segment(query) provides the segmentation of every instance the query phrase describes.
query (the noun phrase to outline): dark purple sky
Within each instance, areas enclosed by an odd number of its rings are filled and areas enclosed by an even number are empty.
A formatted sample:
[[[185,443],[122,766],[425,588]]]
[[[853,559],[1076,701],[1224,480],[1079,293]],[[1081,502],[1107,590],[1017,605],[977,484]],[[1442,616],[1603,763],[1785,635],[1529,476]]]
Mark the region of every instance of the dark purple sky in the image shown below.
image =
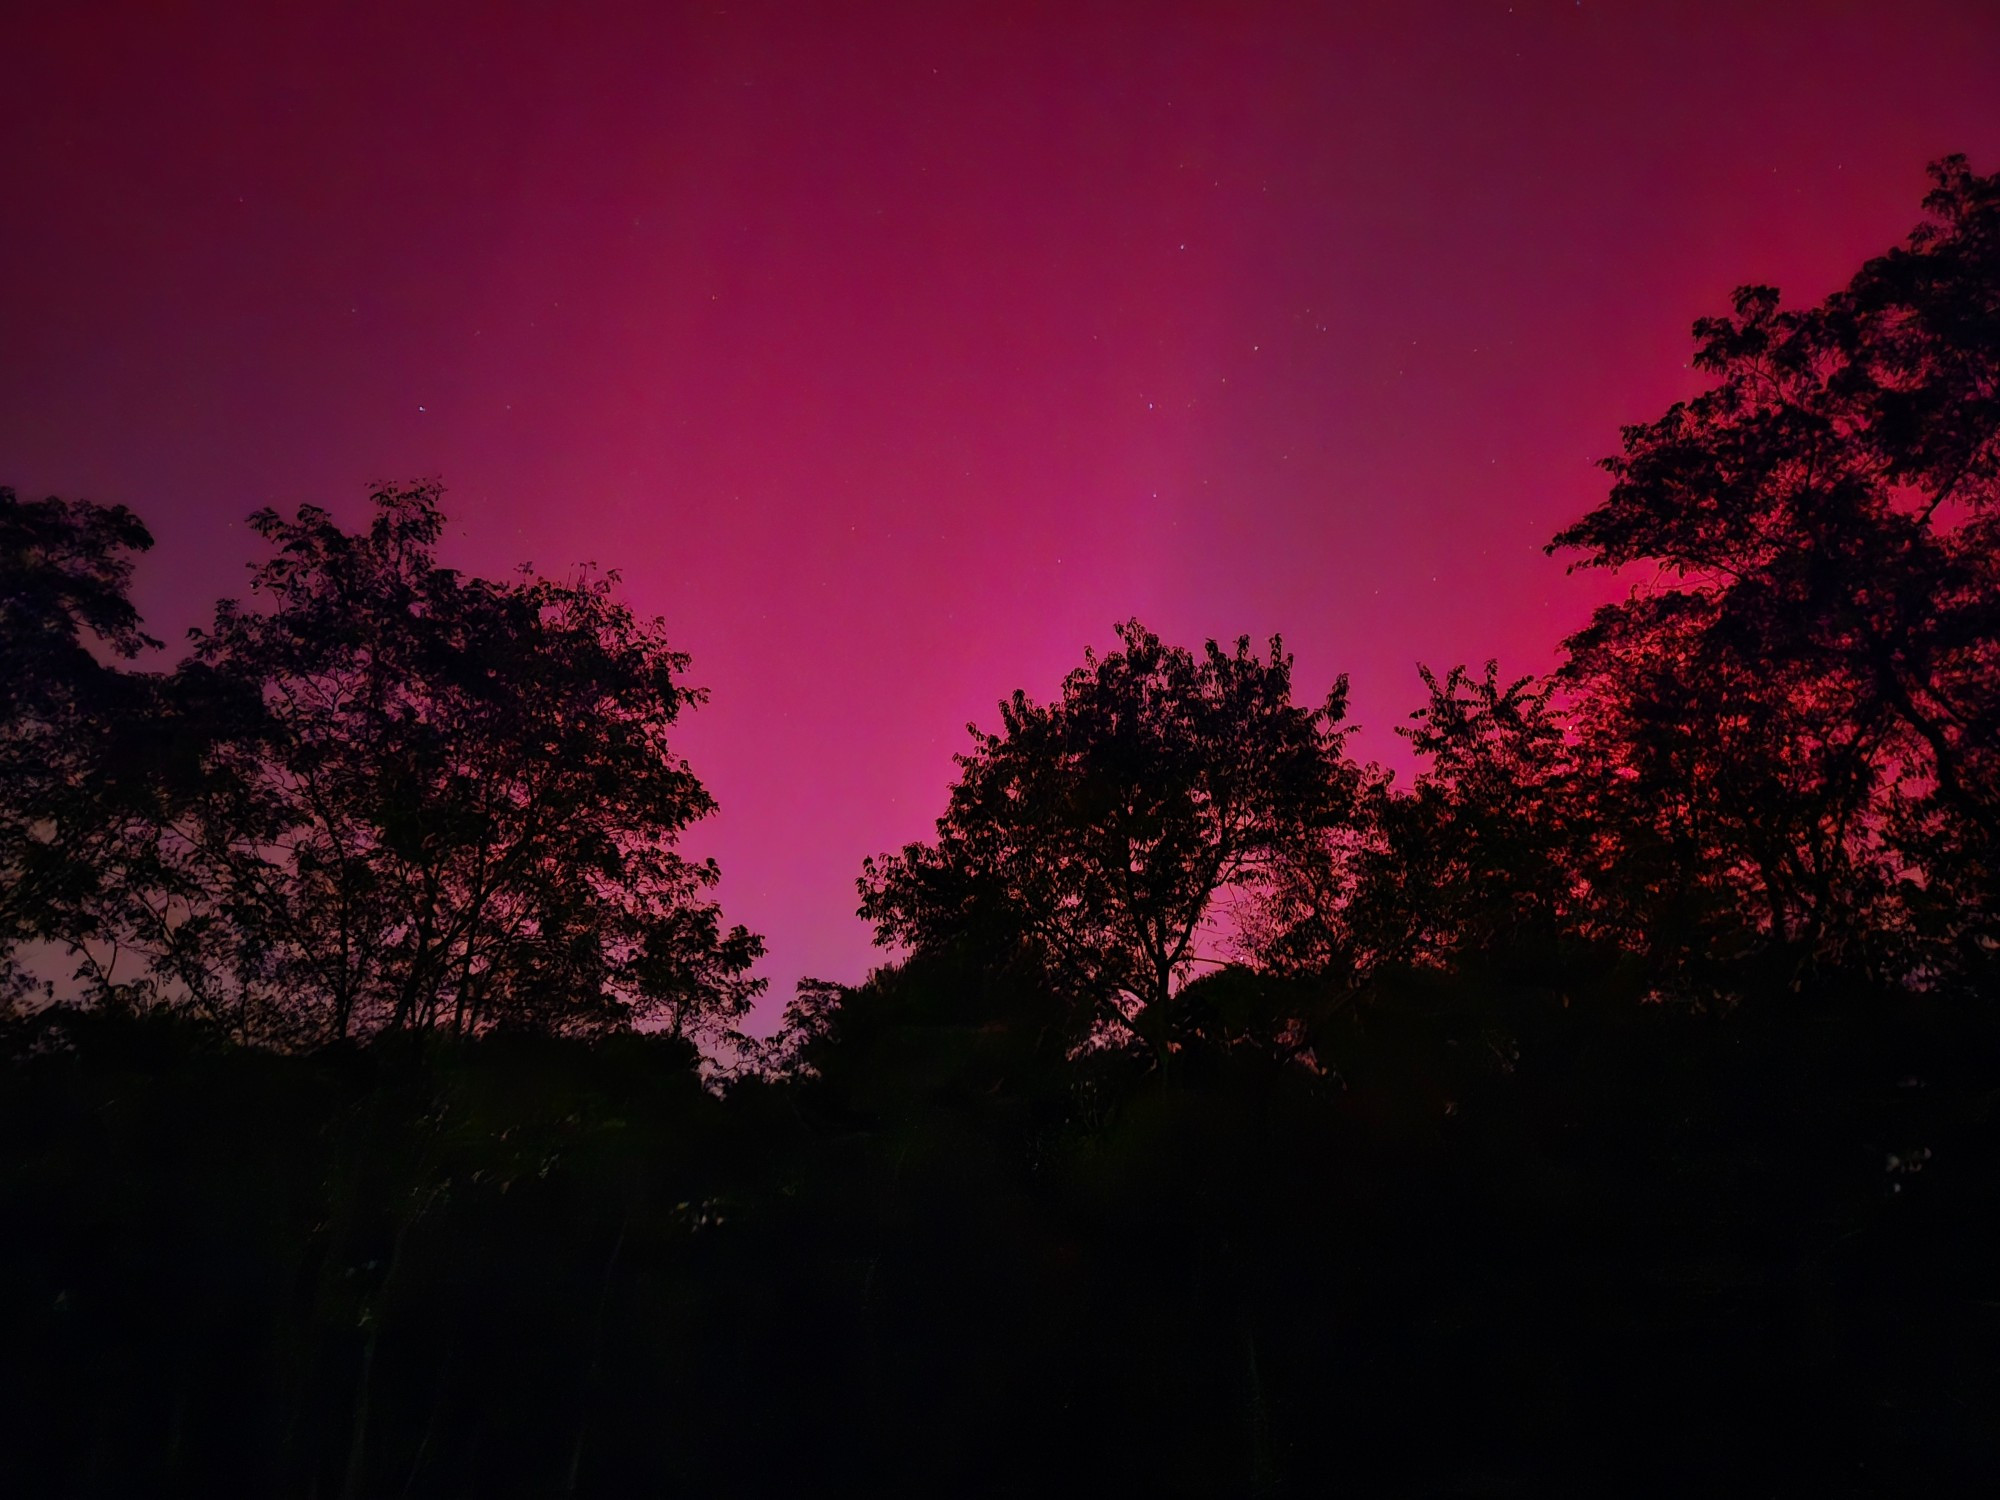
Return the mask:
[[[1174,641],[1284,631],[1309,698],[1348,670],[1365,754],[1400,759],[1390,730],[1417,701],[1416,660],[1544,668],[1605,582],[1571,579],[1539,547],[1602,492],[1592,461],[1691,386],[1687,325],[1749,279],[1815,300],[1915,223],[1926,160],[1955,149],[2000,168],[2000,4],[1529,3],[1244,6],[716,4],[12,5],[0,17],[0,484],[133,505],[160,536],[139,588],[154,633],[174,636],[243,584],[250,510],[314,500],[359,520],[370,480],[441,475],[456,521],[447,560],[478,572],[591,559],[623,570],[629,598],[664,617],[713,696],[679,740],[724,807],[687,846],[722,859],[728,912],[767,934],[776,998],[803,972],[855,979],[872,960],[852,888],[860,857],[928,832],[970,720],[1017,686],[1039,696],[1134,612]]]

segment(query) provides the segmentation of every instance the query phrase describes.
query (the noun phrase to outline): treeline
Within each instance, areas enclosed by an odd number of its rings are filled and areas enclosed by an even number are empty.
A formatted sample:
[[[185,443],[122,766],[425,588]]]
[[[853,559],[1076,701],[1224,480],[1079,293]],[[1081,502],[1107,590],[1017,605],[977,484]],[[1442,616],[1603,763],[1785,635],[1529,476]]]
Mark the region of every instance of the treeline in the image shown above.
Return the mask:
[[[1386,971],[1501,967],[1558,989],[1615,981],[1632,996],[1726,1007],[1752,992],[1990,993],[2000,949],[1995,877],[2000,801],[2000,184],[1952,158],[1936,165],[1927,222],[1816,309],[1785,311],[1770,287],[1741,289],[1731,315],[1697,323],[1695,363],[1713,385],[1651,423],[1626,427],[1606,501],[1551,543],[1581,566],[1644,570],[1627,599],[1599,610],[1549,680],[1423,671],[1428,699],[1405,732],[1424,766],[1408,790],[1345,754],[1345,680],[1315,709],[1295,705],[1283,647],[1172,650],[1133,621],[1115,653],[1087,659],[1046,707],[1015,694],[996,733],[976,734],[937,837],[866,866],[863,909],[884,940],[917,949],[954,943],[1026,970],[1070,1003],[1061,1018],[1074,1045],[1144,1043],[1164,1073],[1182,1046],[1244,1043],[1314,1056],[1310,1013],[1205,1014],[1185,979],[1224,908],[1238,955],[1260,973],[1358,989]],[[794,1017],[809,1032],[825,997],[805,995]]]
[[[355,533],[313,508],[252,518],[270,554],[171,670],[149,672],[128,581],[147,532],[124,508],[0,495],[0,943],[7,956],[0,1277],[13,1360],[0,1459],[24,1493],[620,1494],[673,1488],[1236,1493],[1858,1492],[1954,1486],[2000,1460],[1991,1268],[2000,1249],[2000,912],[2000,183],[1947,158],[1917,231],[1814,309],[1752,287],[1695,332],[1705,394],[1625,432],[1605,502],[1551,543],[1578,565],[1632,570],[1635,587],[1570,640],[1551,678],[1425,670],[1408,787],[1350,754],[1346,685],[1298,703],[1282,642],[1174,648],[1133,620],[1041,704],[1017,692],[964,753],[935,837],[863,863],[860,911],[897,957],[857,986],[804,980],[772,1039],[743,1035],[761,945],[711,900],[715,870],[678,852],[709,797],[670,746],[689,663],[599,575],[476,580],[438,565],[438,489],[385,489]]]
[[[1087,658],[1047,706],[1017,693],[966,755],[937,839],[865,865],[861,907],[887,945],[969,947],[1064,996],[1071,1043],[1144,1044],[1164,1070],[1195,1021],[1178,997],[1225,909],[1238,956],[1262,973],[1361,984],[1383,969],[1509,960],[1630,972],[1638,994],[1726,1004],[1748,987],[1849,985],[1903,992],[1989,984],[2000,949],[1994,894],[2000,779],[2000,180],[1941,161],[1923,225],[1818,307],[1788,312],[1770,287],[1743,288],[1730,315],[1697,323],[1695,361],[1711,388],[1624,434],[1606,501],[1553,540],[1578,566],[1640,569],[1638,586],[1572,638],[1551,680],[1424,671],[1428,699],[1406,731],[1425,767],[1407,790],[1347,755],[1344,680],[1316,709],[1295,705],[1283,647],[1172,649],[1131,621],[1116,652]],[[93,1001],[188,1006],[251,1040],[296,1046],[391,1030],[517,1025],[571,1035],[641,1024],[718,1037],[749,1005],[760,944],[703,896],[716,871],[676,853],[677,837],[712,804],[669,745],[687,661],[613,595],[614,577],[466,579],[436,563],[439,491],[420,486],[378,493],[367,529],[348,534],[317,508],[251,518],[272,553],[170,673],[120,670],[149,643],[127,596],[131,559],[151,538],[126,508],[0,495],[0,869],[7,876],[0,931],[16,996],[30,985],[14,954],[27,942],[68,952]],[[1302,1017],[1269,1014],[1251,1024],[1268,1044],[1310,1049]],[[808,1028],[831,992],[810,986],[793,1015]]]

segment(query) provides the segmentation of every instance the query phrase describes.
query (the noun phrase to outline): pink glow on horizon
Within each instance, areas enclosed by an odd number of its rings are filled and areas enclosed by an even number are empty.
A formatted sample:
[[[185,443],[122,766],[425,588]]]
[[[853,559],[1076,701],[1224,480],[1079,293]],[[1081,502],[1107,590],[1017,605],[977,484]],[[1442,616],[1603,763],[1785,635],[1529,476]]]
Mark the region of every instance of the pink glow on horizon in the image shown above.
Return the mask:
[[[358,519],[369,481],[440,474],[455,521],[447,560],[477,572],[590,559],[622,569],[628,598],[666,621],[713,697],[679,741],[724,808],[687,846],[722,860],[726,912],[768,935],[775,1000],[804,972],[852,980],[873,960],[852,891],[860,858],[929,831],[964,731],[1015,686],[1039,696],[1133,613],[1174,641],[1283,631],[1306,697],[1350,671],[1362,753],[1401,761],[1391,730],[1417,702],[1416,660],[1540,669],[1604,588],[1540,555],[1546,537],[1593,502],[1618,429],[1692,390],[1686,327],[1749,279],[1815,299],[1915,223],[1925,161],[1953,149],[2000,167],[2000,9],[1973,4],[1620,6],[1561,2],[1401,7],[1132,8],[875,6],[804,20],[798,5],[584,12],[542,6],[210,9],[68,5],[0,20],[11,77],[0,107],[0,484],[133,505],[159,536],[139,591],[154,633],[173,636],[243,584],[249,510],[313,500]]]

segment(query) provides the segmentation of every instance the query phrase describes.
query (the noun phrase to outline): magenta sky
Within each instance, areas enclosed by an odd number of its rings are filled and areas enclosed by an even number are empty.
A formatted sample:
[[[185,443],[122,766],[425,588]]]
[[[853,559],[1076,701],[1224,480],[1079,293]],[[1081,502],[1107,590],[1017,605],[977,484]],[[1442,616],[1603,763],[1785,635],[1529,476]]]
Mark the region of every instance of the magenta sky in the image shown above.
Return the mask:
[[[0,21],[0,484],[133,505],[160,536],[139,591],[155,633],[174,636],[243,584],[249,510],[316,500],[358,519],[369,480],[441,475],[457,522],[448,560],[478,572],[597,559],[668,625],[713,696],[680,742],[725,809],[690,841],[723,862],[728,912],[767,934],[776,995],[803,971],[856,979],[872,959],[852,888],[861,856],[924,834],[941,806],[964,725],[1017,685],[1042,697],[1116,619],[1136,613],[1172,640],[1283,630],[1310,696],[1348,670],[1366,753],[1392,758],[1420,659],[1543,667],[1603,584],[1568,579],[1538,548],[1601,492],[1591,461],[1689,386],[1686,326],[1747,279],[1816,299],[1914,222],[1926,160],[1953,149],[2000,167],[2000,6],[1983,3],[1293,5],[843,5],[693,5],[14,5]]]

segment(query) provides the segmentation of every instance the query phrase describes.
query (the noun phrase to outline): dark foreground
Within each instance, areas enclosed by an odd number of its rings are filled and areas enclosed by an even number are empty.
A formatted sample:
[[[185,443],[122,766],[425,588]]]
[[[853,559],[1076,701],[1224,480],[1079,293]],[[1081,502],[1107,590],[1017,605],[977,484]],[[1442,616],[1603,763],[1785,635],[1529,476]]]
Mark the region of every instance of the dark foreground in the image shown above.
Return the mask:
[[[688,1050],[665,1040],[392,1045],[287,1058],[232,1049],[183,1022],[87,1017],[17,1026],[0,1098],[1,1492],[17,1495],[506,1496],[846,1492],[1183,1494],[1908,1493],[1973,1490],[2000,1468],[2000,1031],[1973,1006],[1790,1000],[1718,1016],[1469,983],[1402,987],[1346,1014],[1336,1078],[1248,1058],[1191,1058],[1169,1091],[1111,1059],[1083,1072],[1037,1056],[1025,1027],[992,997],[944,1006],[889,985],[858,1011],[818,1080],[705,1091]]]

